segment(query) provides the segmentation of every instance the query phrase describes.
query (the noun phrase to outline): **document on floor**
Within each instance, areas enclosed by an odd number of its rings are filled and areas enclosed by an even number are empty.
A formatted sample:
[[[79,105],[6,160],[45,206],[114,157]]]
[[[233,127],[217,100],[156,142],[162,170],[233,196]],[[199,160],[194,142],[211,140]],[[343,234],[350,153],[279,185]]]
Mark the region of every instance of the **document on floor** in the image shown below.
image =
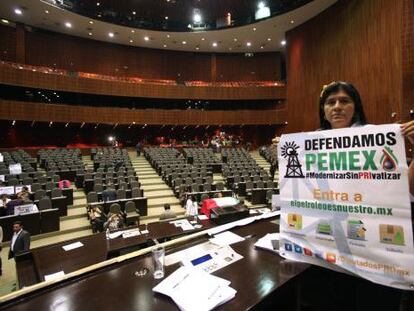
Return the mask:
[[[184,311],[196,310],[201,311],[209,311],[235,297],[237,291],[230,287],[230,281],[217,277],[200,270],[194,269],[190,267],[180,267],[162,282],[152,289],[154,291],[166,295],[172,298],[179,308]]]

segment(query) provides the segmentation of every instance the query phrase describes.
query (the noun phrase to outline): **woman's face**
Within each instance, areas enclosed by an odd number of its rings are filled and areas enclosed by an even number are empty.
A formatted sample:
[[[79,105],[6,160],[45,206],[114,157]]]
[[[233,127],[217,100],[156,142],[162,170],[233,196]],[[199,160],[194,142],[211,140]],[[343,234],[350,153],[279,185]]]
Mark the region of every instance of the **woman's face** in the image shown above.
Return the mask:
[[[336,129],[350,127],[352,124],[352,119],[354,115],[355,109],[355,105],[353,101],[343,90],[339,90],[337,93],[333,93],[328,96],[324,104],[324,111],[326,120],[331,124],[332,129]]]

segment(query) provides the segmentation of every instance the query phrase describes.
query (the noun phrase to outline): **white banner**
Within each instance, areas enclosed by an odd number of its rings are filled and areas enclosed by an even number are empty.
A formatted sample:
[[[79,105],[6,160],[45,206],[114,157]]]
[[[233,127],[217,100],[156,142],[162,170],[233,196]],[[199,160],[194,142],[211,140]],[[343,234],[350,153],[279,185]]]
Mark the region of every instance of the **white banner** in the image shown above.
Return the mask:
[[[383,125],[283,135],[278,147],[280,190],[281,197],[280,254],[288,259],[311,263],[335,270],[350,272],[377,283],[403,289],[414,290],[414,261],[413,238],[406,158],[404,144],[399,125]]]

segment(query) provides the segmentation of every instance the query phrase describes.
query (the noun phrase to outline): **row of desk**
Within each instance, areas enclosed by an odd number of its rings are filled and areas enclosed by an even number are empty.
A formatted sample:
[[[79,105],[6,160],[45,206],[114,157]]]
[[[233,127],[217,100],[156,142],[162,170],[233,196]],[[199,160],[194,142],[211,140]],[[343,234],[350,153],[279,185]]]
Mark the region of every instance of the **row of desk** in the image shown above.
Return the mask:
[[[104,207],[104,214],[108,214],[110,209],[110,206],[115,203],[119,204],[121,206],[121,210],[124,211],[125,209],[126,202],[130,201],[134,201],[136,209],[139,211],[140,216],[147,216],[148,212],[148,199],[145,197],[136,197],[134,198],[125,199],[121,199],[110,201],[103,201],[91,203],[88,203],[88,209],[91,207],[99,205]]]
[[[99,310],[111,310],[115,308],[121,310],[178,310],[171,298],[153,292],[152,288],[162,280],[155,280],[152,275],[153,268],[151,254],[145,255],[112,265],[60,283],[39,292],[33,293],[10,302],[4,306],[4,310],[48,310],[57,306],[63,309],[82,310],[93,308]],[[284,295],[278,306],[285,310],[284,306],[291,308],[295,303],[295,296],[297,292],[297,276],[305,272],[310,265],[285,260],[274,253],[255,248],[254,243],[266,234],[278,231],[278,225],[268,220],[261,220],[246,226],[234,228],[232,232],[247,238],[243,241],[232,245],[232,248],[245,258],[213,273],[215,275],[231,281],[231,286],[237,290],[236,298],[217,308],[221,310],[260,310],[267,309],[278,295]],[[163,239],[195,232],[178,232],[182,230],[167,222],[160,222],[148,225],[149,234],[125,239],[119,238],[107,241],[102,233],[75,240],[83,242],[84,246],[69,252],[63,251],[62,246],[72,242],[70,241],[31,250],[31,255],[16,261],[20,286],[29,285],[42,280],[43,275],[63,270],[68,273],[118,254],[124,250],[149,245],[149,238]],[[202,236],[191,241],[167,249],[167,254],[207,241],[208,236]],[[165,267],[166,277],[179,267],[179,263]],[[136,276],[135,272],[143,268],[147,268],[151,271],[143,276]],[[209,220],[199,222],[204,226],[201,230],[214,226]]]

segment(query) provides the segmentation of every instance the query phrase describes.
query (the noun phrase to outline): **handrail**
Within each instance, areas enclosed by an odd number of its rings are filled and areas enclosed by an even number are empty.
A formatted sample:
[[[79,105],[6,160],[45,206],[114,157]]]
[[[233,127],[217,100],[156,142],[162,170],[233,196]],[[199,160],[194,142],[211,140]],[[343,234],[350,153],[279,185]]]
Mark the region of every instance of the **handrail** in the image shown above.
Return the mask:
[[[66,76],[109,81],[115,81],[139,84],[171,85],[179,85],[176,80],[166,79],[154,79],[125,76],[113,76],[100,74],[96,73],[80,72],[73,71],[62,69],[53,68],[45,66],[38,66],[5,61],[0,61],[1,66],[22,70],[38,72],[49,74],[60,75]],[[184,81],[181,83],[185,86],[200,87],[255,87],[281,87],[285,86],[285,83],[278,81],[226,81],[220,82],[198,81]]]

